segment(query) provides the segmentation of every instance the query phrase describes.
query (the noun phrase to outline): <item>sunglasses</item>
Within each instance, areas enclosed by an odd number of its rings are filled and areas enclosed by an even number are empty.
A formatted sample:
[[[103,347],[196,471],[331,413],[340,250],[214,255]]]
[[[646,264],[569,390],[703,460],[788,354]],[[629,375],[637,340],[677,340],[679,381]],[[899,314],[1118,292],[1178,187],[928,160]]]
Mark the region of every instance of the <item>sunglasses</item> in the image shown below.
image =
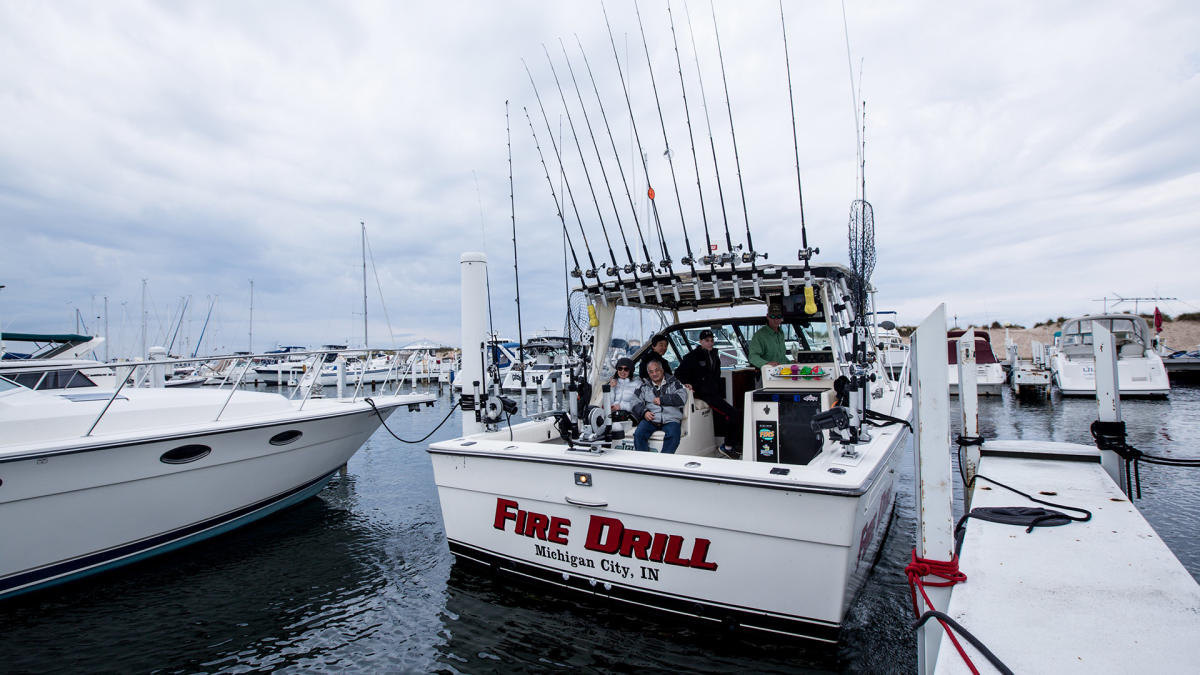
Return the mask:
[[[773,314],[768,316],[768,318],[773,319],[783,319],[782,315]]]
[[[618,371],[628,371],[631,369],[627,367],[622,367],[620,366],[615,369]]]

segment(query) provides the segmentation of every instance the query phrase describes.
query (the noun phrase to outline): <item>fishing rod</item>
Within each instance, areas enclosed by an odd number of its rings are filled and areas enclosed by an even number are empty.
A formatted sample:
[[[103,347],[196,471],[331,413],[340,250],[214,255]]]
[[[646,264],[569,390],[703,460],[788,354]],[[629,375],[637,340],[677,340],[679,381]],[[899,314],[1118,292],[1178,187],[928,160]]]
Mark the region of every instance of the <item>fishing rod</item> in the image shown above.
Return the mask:
[[[638,267],[644,273],[649,273],[652,279],[656,279],[650,254],[648,250],[629,186],[620,158],[620,153],[617,149],[614,136],[605,111],[600,93],[589,62],[578,35],[575,34],[577,43],[596,96],[597,104],[601,113],[614,155],[625,192],[631,211],[646,262]],[[639,287],[639,296],[642,293]]]
[[[719,259],[720,264],[728,263],[734,272],[733,281],[734,298],[740,297],[740,290],[736,272],[736,259],[733,254],[734,250],[729,229],[729,225],[719,172],[719,168],[705,91],[703,86],[702,73],[698,58],[698,50],[696,46],[694,32],[690,18],[690,12],[685,0],[684,5],[687,24],[695,61],[702,105],[704,111],[707,130],[709,139],[718,191],[719,200],[723,221],[728,253],[724,256],[711,256]]]
[[[515,194],[513,184],[510,117],[509,112],[509,101],[506,100],[506,131],[510,192],[510,209],[512,224],[514,260],[514,274],[518,328],[518,350],[521,367],[520,373],[522,393],[523,397],[526,384],[525,377],[525,367],[524,345],[521,315],[521,305],[519,283],[518,255],[515,218]]]
[[[639,153],[648,184],[650,183],[647,157],[644,152],[631,104],[631,100],[620,62],[620,57],[615,44],[615,40],[605,6],[603,2],[601,4],[613,53],[629,114],[635,141],[638,147]],[[671,257],[662,231],[661,220],[654,197],[653,187],[648,185],[647,193],[650,206],[658,233],[663,257],[659,265],[674,279],[674,274]],[[678,288],[673,282],[672,291],[676,302],[681,301]],[[662,303],[661,290],[656,283],[655,290],[657,302]]]
[[[710,0],[710,8],[712,15],[716,42],[729,120],[739,188],[743,210],[747,241],[746,246],[747,250],[742,254],[742,262],[749,262],[751,266],[751,275],[756,296],[760,294],[759,283],[759,278],[757,273],[756,260],[760,256],[766,259],[767,253],[758,254],[753,247],[743,180],[740,168],[740,159],[737,149],[736,136],[732,114],[727,79],[719,37],[718,23],[715,12],[715,4]]]
[[[666,149],[664,153],[667,157],[681,220],[681,228],[684,234],[687,256],[681,261],[690,266],[693,277],[694,292],[697,299],[699,298],[699,283],[694,264],[694,257],[690,244],[690,239],[687,232],[676,176],[673,165],[673,160],[670,148],[654,76],[642,20],[640,16],[640,11],[635,2],[634,6],[645,52],[657,109]]]
[[[609,276],[616,276],[622,299],[627,301],[626,292],[621,275],[621,267],[617,262],[602,214],[582,149],[561,85],[548,50],[543,43],[543,48],[555,82],[564,110],[579,156],[587,184],[589,189],[610,257],[611,267],[606,265]]]
[[[707,261],[710,266],[712,289],[714,297],[719,297],[719,287],[717,279],[712,246],[702,188],[698,161],[686,93],[686,89],[673,18],[673,13],[668,1],[667,9],[680,82],[690,145],[694,165],[706,245],[706,255],[702,258],[701,263]]]
[[[625,237],[625,225],[620,220],[620,211],[617,207],[617,198],[612,196],[612,185],[608,179],[608,171],[604,167],[604,158],[600,153],[600,146],[596,141],[595,133],[592,129],[592,119],[588,114],[588,108],[583,102],[583,93],[580,89],[580,84],[575,77],[575,68],[571,66],[570,56],[566,55],[566,46],[562,37],[558,37],[558,46],[563,49],[563,59],[566,63],[566,70],[571,73],[571,83],[575,85],[575,95],[580,101],[580,106],[583,110],[583,121],[588,125],[588,137],[592,138],[592,146],[596,154],[596,160],[600,166],[600,174],[604,179],[605,188],[608,192],[608,200],[612,205],[612,212],[617,220],[617,228],[620,233],[620,240],[625,247],[625,256],[629,258],[629,263],[624,270],[626,274],[630,273],[634,274],[634,281],[641,282],[641,277],[637,275],[638,266],[634,259],[634,253],[629,248],[629,239]],[[646,289],[643,289],[641,283],[637,283],[637,297],[643,304],[646,299]],[[624,192],[629,193],[628,185]],[[604,107],[599,111],[604,114]]]
[[[788,53],[786,30],[786,22],[784,17],[782,0],[780,0],[780,13],[788,84],[789,106],[791,114],[796,165],[797,183],[800,207],[802,242],[802,248],[798,254],[804,265],[804,295],[805,299],[804,310],[805,314],[813,315],[817,312],[810,262],[812,255],[819,253],[819,249],[812,249],[808,247],[804,214],[802,190],[799,162],[798,141],[798,134],[796,125],[793,92],[790,70],[790,59]],[[784,271],[783,285],[785,296],[789,293],[787,278]]]
[[[584,276],[596,278],[596,292],[603,299],[601,291],[603,284],[598,271],[599,267],[595,262],[577,206],[569,182],[565,181],[565,171],[561,153],[553,136],[553,131],[543,105],[537,88],[527,63],[522,59],[524,65],[545,123],[559,166],[563,169],[561,177],[571,202],[571,206],[577,220],[591,268],[584,272]]]
[[[577,254],[565,222],[565,217],[548,171],[540,145],[530,117],[527,108],[522,107],[531,131],[540,160],[549,186],[565,239],[571,254],[575,267],[570,274],[581,279],[581,283],[586,291],[585,274],[581,268]]]

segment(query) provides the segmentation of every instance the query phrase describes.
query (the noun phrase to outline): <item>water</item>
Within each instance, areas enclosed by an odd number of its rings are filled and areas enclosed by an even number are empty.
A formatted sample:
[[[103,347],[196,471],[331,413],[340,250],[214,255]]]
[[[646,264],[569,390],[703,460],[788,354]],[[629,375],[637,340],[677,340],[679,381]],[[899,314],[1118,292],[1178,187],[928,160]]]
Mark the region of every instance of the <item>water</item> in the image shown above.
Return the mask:
[[[381,430],[353,457],[346,478],[337,478],[318,498],[216,539],[96,577],[0,603],[0,669],[13,672],[150,672],[173,673],[290,671],[369,672],[536,672],[569,668],[591,671],[913,672],[916,664],[907,585],[902,572],[913,543],[912,461],[905,462],[899,480],[897,513],[878,566],[847,617],[843,643],[834,649],[711,634],[667,618],[629,612],[625,608],[557,597],[539,589],[499,584],[487,576],[454,567],[442,533],[440,510],[425,445],[402,445]],[[1200,545],[1193,537],[1200,514],[1200,470],[1146,465],[1142,471],[1143,498],[1138,505],[1194,577],[1200,578]],[[1090,442],[1087,427],[1097,414],[1094,400],[1062,400],[1030,406],[1007,397],[981,400],[981,425],[984,436]],[[1200,387],[1179,387],[1168,401],[1125,401],[1123,406],[1131,443],[1147,453],[1200,457]],[[404,438],[420,438],[447,414],[449,402],[443,397],[434,408],[396,413],[389,425]],[[432,437],[436,440],[458,435],[455,417]]]

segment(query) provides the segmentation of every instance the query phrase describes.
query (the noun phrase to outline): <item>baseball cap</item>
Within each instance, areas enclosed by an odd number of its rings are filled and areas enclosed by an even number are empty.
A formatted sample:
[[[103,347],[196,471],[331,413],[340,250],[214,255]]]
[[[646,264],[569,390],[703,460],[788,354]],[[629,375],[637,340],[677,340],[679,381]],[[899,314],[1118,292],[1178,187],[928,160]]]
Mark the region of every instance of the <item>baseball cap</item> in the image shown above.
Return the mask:
[[[714,338],[714,333],[710,330],[705,329],[700,332],[698,338],[700,340]]]

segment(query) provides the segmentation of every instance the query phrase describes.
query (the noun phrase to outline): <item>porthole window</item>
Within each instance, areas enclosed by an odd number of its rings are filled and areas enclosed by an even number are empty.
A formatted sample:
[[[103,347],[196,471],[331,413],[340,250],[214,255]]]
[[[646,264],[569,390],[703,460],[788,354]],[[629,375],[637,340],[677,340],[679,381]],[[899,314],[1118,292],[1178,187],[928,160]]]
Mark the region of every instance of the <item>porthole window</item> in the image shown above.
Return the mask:
[[[292,443],[298,440],[304,434],[298,430],[288,430],[275,435],[270,439],[269,443],[272,445],[280,446]]]
[[[204,445],[196,444],[192,444],[178,447],[164,453],[160,458],[163,463],[172,464],[182,464],[192,462],[200,459],[211,453],[211,447]]]

